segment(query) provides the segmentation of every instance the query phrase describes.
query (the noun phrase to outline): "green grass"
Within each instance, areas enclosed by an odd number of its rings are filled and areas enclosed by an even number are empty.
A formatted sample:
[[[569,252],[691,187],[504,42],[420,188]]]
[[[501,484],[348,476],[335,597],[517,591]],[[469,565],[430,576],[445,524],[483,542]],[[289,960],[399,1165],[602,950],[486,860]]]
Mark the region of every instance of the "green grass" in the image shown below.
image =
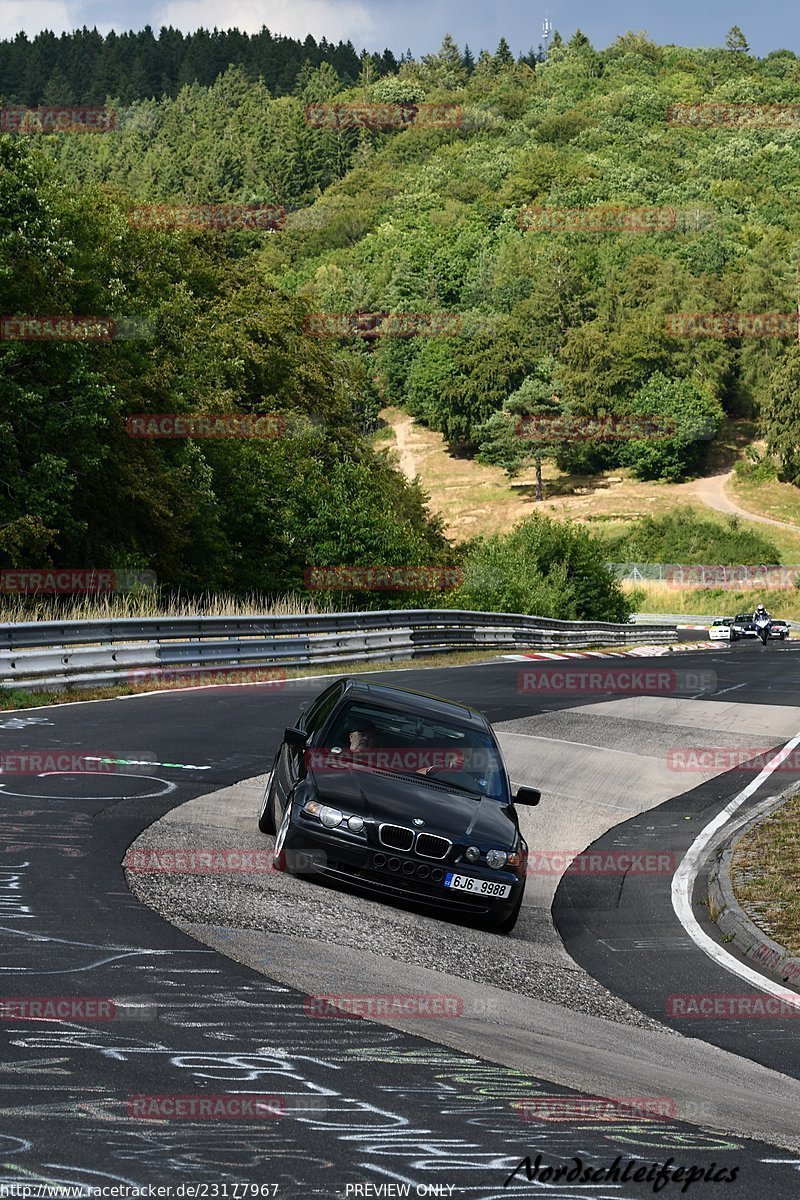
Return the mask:
[[[794,954],[800,954],[800,794],[761,822],[737,844],[732,866],[732,881],[736,898],[750,917],[767,935]]]
[[[776,617],[800,621],[800,592],[796,589],[761,591],[755,588],[738,591],[730,591],[721,589],[681,588],[658,582],[623,583],[623,589],[638,594],[637,611],[655,613],[695,614],[721,616],[735,616],[741,613],[751,612],[760,601]]]

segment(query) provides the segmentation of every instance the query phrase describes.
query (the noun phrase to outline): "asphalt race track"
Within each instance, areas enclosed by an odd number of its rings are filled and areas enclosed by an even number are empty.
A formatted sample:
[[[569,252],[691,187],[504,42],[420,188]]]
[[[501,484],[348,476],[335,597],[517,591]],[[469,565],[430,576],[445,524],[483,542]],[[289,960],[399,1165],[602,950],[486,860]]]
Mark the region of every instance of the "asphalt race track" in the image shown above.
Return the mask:
[[[800,1191],[800,1055],[792,1019],[676,1020],[664,1005],[674,993],[745,993],[747,985],[700,952],[679,924],[670,901],[671,875],[535,874],[529,879],[526,914],[513,938],[474,940],[475,959],[514,960],[552,917],[571,957],[621,1005],[610,1017],[565,1011],[564,1020],[584,1021],[588,1040],[630,1045],[632,1078],[638,1044],[675,1046],[674,1058],[717,1064],[736,1096],[774,1094],[776,1123],[750,1105],[755,1140],[703,1118],[646,1120],[636,1116],[597,1117],[578,1103],[603,1065],[585,1048],[586,1086],[555,1021],[535,1040],[545,1001],[504,994],[521,1015],[515,1028],[466,1023],[462,1032],[362,1019],[310,1020],[301,988],[280,980],[305,968],[315,983],[351,952],[331,935],[286,941],[286,962],[254,969],[210,948],[136,899],[127,888],[122,862],[131,843],[169,811],[268,771],[281,729],[322,685],[312,680],[274,686],[218,687],[0,714],[0,751],[77,751],[127,762],[99,774],[39,770],[2,776],[3,834],[0,844],[0,928],[3,1018],[0,1022],[0,1184],[73,1185],[77,1196],[103,1186],[167,1187],[171,1197],[339,1197],[417,1195],[621,1198],[661,1195],[794,1198]],[[483,665],[375,675],[477,706],[498,727],[514,781],[541,784],[543,804],[525,815],[527,840],[541,853],[622,846],[681,857],[702,829],[754,776],[746,770],[699,771],[676,766],[676,749],[778,747],[800,732],[800,645],[739,644],[657,658],[619,658],[615,664],[673,672],[646,695],[536,687],[530,676],[554,670],[553,664],[500,661]],[[362,914],[364,970],[394,971],[397,992],[414,992],[415,971],[437,972],[440,964],[423,960],[398,968],[399,951],[369,955],[369,913],[377,927],[392,910],[304,882],[296,897]],[[113,1000],[71,1020],[19,1002],[25,999]],[[521,1119],[520,1101],[556,1096],[570,1100],[556,1119]],[[226,1119],[197,1116],[196,1100],[183,1102],[189,1116],[170,1116],[175,1097],[218,1098]],[[798,772],[782,770],[746,801],[743,810],[795,782]],[[669,1161],[693,1176],[655,1186],[656,1165]],[[528,1183],[523,1169],[502,1186],[525,1156],[541,1156],[539,1174]],[[477,995],[482,985],[464,965],[464,995]],[[570,1168],[595,1170],[595,1183],[569,1180]],[[639,1026],[625,1015],[627,1005],[646,1014]],[[646,1166],[651,1179],[634,1182],[633,1171]],[[458,963],[447,962],[448,981],[459,975]],[[705,1072],[694,1068],[699,1095]]]

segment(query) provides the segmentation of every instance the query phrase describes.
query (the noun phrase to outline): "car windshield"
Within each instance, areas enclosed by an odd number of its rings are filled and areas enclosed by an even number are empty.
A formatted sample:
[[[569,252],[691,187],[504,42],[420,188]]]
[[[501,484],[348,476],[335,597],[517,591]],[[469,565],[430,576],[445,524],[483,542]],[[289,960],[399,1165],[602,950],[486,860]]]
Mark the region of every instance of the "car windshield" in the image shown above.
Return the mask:
[[[323,760],[329,759],[329,765],[346,762],[361,768],[388,771],[395,774],[429,779],[477,796],[482,795],[499,800],[508,799],[504,771],[495,743],[485,731],[450,723],[433,715],[418,714],[395,710],[366,701],[354,701],[339,713],[332,728],[325,734]]]

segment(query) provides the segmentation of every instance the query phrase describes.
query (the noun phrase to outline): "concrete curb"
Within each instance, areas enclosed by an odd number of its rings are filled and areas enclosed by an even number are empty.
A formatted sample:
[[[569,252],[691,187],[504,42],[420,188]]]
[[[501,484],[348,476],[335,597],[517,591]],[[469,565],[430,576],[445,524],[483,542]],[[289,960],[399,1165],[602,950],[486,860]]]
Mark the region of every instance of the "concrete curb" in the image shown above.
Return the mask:
[[[733,834],[727,831],[724,839],[714,850],[714,861],[709,866],[707,898],[710,916],[722,932],[727,943],[731,943],[762,972],[795,987],[800,987],[800,958],[791,955],[786,949],[766,935],[745,912],[737,901],[733,888],[731,876],[732,863],[736,848],[741,838],[773,812],[798,794],[798,784],[792,784],[777,796],[769,798],[745,823],[737,828]]]

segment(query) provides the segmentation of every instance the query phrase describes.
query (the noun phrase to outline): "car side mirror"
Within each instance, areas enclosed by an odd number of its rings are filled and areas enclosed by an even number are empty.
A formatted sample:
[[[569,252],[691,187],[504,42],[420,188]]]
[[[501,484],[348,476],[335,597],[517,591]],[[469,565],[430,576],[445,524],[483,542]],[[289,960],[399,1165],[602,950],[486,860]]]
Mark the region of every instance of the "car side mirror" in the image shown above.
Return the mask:
[[[284,732],[284,742],[290,746],[299,749],[304,749],[307,743],[309,734],[296,727],[287,727]]]
[[[524,786],[519,788],[514,798],[514,802],[521,805],[534,806],[538,805],[541,799],[541,793],[539,789]]]

